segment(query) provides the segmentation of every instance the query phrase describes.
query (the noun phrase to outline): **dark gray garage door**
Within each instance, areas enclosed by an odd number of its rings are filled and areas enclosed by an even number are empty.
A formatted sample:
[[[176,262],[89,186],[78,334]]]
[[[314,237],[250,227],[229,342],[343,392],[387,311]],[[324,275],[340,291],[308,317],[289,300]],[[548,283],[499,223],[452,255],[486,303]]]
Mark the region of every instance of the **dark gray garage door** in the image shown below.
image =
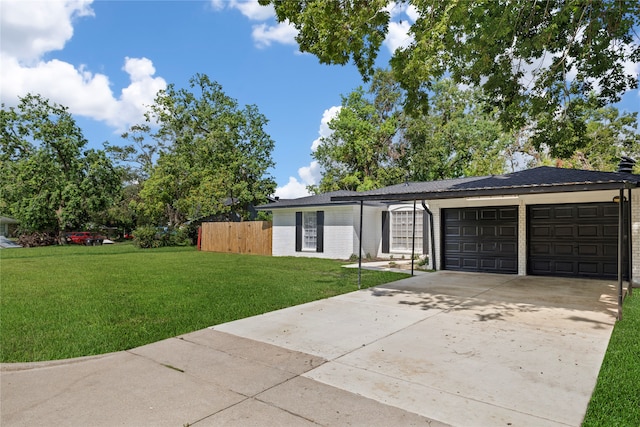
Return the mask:
[[[528,222],[528,274],[579,277],[617,278],[618,214],[618,206],[614,203],[590,203],[587,204],[537,205],[529,206],[527,214]]]
[[[504,207],[492,207],[443,209],[443,268],[449,270],[506,273],[517,273],[517,247],[518,209],[515,205]]]

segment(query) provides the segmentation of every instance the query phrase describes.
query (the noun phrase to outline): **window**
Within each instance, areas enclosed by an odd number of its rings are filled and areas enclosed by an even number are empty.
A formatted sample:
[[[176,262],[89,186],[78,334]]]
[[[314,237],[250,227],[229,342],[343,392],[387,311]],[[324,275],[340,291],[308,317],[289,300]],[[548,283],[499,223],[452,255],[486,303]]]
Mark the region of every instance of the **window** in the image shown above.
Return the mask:
[[[295,236],[296,234],[295,248],[296,252],[309,251],[324,252],[324,247],[323,243],[324,237],[324,211],[310,211],[306,212],[296,212],[295,216],[296,226]]]
[[[383,253],[397,252],[406,253],[411,253],[413,242],[413,210],[404,209],[387,212],[383,212],[383,244],[382,249]],[[415,230],[415,253],[426,253],[423,240],[423,220],[424,212],[421,210],[417,210],[415,216],[416,221]]]
[[[316,212],[303,212],[303,250],[311,250],[316,251],[317,247],[317,216]]]

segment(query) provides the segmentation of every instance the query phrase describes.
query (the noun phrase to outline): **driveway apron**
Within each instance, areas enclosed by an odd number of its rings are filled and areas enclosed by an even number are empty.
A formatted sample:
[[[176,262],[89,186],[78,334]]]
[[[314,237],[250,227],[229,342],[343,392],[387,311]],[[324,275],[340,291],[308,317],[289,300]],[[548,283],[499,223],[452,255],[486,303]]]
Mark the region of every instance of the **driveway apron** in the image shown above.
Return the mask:
[[[438,272],[401,281],[259,316],[262,320],[246,319],[214,327],[215,329],[324,358],[329,361],[302,376],[445,423],[457,426],[577,426],[581,424],[611,335],[616,313],[615,283],[607,281],[448,272]]]
[[[216,326],[124,352],[89,358],[31,364],[2,364],[0,420],[1,426],[44,425],[218,426],[223,425],[310,425],[551,426],[580,426],[616,319],[615,283],[607,281],[524,277],[505,275],[437,272]]]

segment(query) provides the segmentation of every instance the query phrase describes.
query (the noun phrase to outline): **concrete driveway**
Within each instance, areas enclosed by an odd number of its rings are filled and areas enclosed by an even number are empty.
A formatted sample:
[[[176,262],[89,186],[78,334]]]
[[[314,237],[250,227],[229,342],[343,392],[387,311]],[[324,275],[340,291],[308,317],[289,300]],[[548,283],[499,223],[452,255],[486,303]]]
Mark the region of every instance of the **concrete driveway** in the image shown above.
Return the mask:
[[[237,321],[127,351],[93,358],[38,364],[2,365],[0,424],[4,426],[23,425],[213,425],[328,425],[580,426],[611,334],[617,308],[615,282],[447,272],[437,272]]]

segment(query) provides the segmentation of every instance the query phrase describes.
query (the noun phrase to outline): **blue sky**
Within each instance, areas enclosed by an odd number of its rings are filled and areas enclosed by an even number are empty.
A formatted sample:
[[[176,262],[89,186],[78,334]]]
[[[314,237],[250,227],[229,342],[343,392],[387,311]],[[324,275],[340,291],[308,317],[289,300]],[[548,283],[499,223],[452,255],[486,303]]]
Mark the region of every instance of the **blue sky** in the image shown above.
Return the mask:
[[[172,83],[178,88],[187,88],[189,79],[197,73],[206,74],[221,85],[225,93],[241,105],[254,104],[269,121],[267,131],[275,142],[273,156],[276,166],[271,172],[278,185],[277,196],[288,198],[306,195],[305,185],[318,183],[321,173],[311,157],[313,144],[329,131],[326,124],[340,105],[341,98],[363,83],[354,65],[330,66],[320,64],[315,56],[300,53],[294,40],[295,29],[275,21],[272,8],[259,6],[256,1],[215,0],[183,1],[0,0],[0,100],[7,106],[16,105],[19,97],[29,93],[38,93],[51,100],[69,107],[92,147],[100,148],[105,140],[115,145],[124,143],[120,136],[130,125],[143,122],[142,114],[159,90]],[[389,36],[381,50],[378,65],[385,67],[393,49],[410,41],[406,34],[413,10],[403,5],[393,8]],[[640,111],[640,92],[636,90],[626,94],[619,108],[628,111]],[[629,64],[630,69],[638,74],[639,64]]]

